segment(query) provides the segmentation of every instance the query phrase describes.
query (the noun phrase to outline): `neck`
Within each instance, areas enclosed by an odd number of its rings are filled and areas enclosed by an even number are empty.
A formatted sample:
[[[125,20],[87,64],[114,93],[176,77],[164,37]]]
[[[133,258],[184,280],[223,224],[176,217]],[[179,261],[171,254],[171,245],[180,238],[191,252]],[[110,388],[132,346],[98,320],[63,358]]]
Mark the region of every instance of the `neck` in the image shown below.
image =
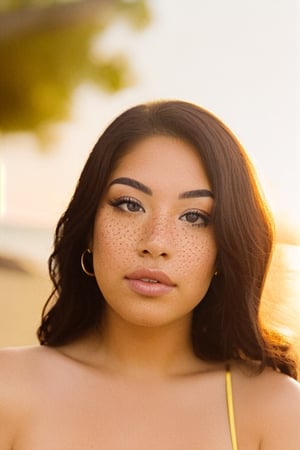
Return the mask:
[[[152,378],[156,376],[160,377],[183,374],[193,371],[199,363],[193,352],[190,333],[191,327],[191,317],[187,317],[176,322],[162,326],[152,327],[134,325],[124,321],[121,317],[114,315],[112,318],[108,313],[101,335],[103,353],[105,364],[109,367],[121,373],[131,375],[135,377],[148,377]]]

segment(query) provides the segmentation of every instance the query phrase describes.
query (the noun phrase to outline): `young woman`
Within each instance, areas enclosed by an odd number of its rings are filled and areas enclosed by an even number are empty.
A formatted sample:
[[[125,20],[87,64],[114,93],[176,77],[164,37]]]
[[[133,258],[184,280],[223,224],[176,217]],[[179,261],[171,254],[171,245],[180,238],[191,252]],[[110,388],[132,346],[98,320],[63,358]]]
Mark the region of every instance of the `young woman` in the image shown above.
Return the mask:
[[[260,301],[272,249],[272,224],[258,190],[251,166],[243,149],[231,132],[212,114],[195,105],[179,101],[161,101],[131,108],[113,121],[97,142],[86,163],[70,204],[57,225],[54,249],[49,261],[50,275],[55,288],[45,307],[38,335],[41,347],[2,350],[0,360],[0,450],[276,450],[298,450],[300,446],[300,393],[296,365],[287,345],[280,336],[265,329],[259,318]]]

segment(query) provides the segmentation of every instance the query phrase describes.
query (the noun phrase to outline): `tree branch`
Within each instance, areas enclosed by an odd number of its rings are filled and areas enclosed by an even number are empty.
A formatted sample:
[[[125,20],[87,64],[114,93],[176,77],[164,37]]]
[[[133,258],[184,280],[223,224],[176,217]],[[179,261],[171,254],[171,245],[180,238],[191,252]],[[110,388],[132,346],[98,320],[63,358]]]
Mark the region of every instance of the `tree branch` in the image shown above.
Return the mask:
[[[73,3],[48,5],[44,7],[29,7],[3,13],[0,14],[0,39],[6,39],[18,35],[34,31],[55,29],[74,25],[88,21],[91,23],[100,23],[104,20],[107,21],[111,14],[119,4],[118,0],[86,0],[82,1],[74,1]]]

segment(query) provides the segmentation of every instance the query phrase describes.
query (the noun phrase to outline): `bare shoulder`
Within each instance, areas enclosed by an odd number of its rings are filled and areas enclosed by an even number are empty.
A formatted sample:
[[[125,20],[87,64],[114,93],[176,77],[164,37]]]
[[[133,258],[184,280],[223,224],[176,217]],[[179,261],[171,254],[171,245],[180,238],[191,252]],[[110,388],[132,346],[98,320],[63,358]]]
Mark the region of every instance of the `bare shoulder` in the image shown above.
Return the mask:
[[[0,392],[2,392],[3,383],[5,382],[6,388],[9,386],[10,382],[15,382],[18,378],[22,379],[24,374],[29,368],[27,363],[32,359],[37,352],[38,347],[12,347],[10,348],[4,348],[0,350]]]
[[[295,450],[300,448],[300,386],[299,382],[284,374],[279,373],[267,367],[261,374],[250,373],[239,368],[234,368],[233,373],[233,378],[236,388],[236,394],[237,408],[242,417],[246,417],[253,425],[256,430],[259,437],[261,450],[282,450],[284,449]]]
[[[30,347],[15,347],[3,349],[0,350],[0,414],[3,410],[3,407],[6,407],[16,401],[21,406],[22,399],[28,400],[28,396],[32,393],[37,382],[41,374],[41,369],[47,360],[49,352],[49,350],[45,348],[37,346]]]
[[[32,387],[34,383],[34,362],[40,352],[36,346],[36,348],[9,348],[0,350],[0,449],[7,450],[13,448],[13,443],[16,437],[17,430],[21,426],[22,422],[26,416],[26,406],[32,397]]]
[[[16,347],[4,348],[0,349],[0,380],[3,380],[3,378],[8,377],[8,382],[11,378],[14,382],[19,378],[23,377],[30,373],[36,363],[43,360],[48,352],[48,348],[37,346],[29,346],[27,347]]]
[[[300,404],[300,386],[299,382],[284,374],[275,371],[270,368],[265,368],[262,373],[251,372],[251,370],[235,369],[235,375],[240,385],[240,389],[244,390],[245,394],[249,395],[261,403],[262,402],[271,409],[274,406],[283,406],[288,405],[290,406],[295,405],[296,409]]]
[[[25,396],[27,391],[29,394],[31,391],[38,382],[46,382],[47,374],[51,377],[53,370],[64,363],[57,350],[46,346],[37,346],[13,347],[0,349],[0,395],[10,392],[10,386],[16,394],[19,387],[23,392],[26,387]]]

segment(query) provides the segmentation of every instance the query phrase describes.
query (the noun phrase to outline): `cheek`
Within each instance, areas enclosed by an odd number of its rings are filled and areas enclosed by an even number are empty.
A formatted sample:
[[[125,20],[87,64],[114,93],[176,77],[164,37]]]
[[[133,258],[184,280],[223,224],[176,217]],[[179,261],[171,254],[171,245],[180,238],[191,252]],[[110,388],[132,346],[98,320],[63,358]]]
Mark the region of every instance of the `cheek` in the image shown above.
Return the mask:
[[[188,233],[181,235],[181,239],[177,243],[177,253],[178,251],[176,272],[187,277],[193,273],[199,275],[211,277],[215,267],[216,254],[217,252],[213,233],[207,230],[199,230],[199,235],[197,236]]]
[[[133,230],[132,227],[123,224],[121,225],[119,220],[101,220],[101,216],[95,223],[93,246],[94,256],[105,261],[112,259],[117,262],[124,259],[128,253],[128,249],[131,248],[136,238],[136,230]]]

